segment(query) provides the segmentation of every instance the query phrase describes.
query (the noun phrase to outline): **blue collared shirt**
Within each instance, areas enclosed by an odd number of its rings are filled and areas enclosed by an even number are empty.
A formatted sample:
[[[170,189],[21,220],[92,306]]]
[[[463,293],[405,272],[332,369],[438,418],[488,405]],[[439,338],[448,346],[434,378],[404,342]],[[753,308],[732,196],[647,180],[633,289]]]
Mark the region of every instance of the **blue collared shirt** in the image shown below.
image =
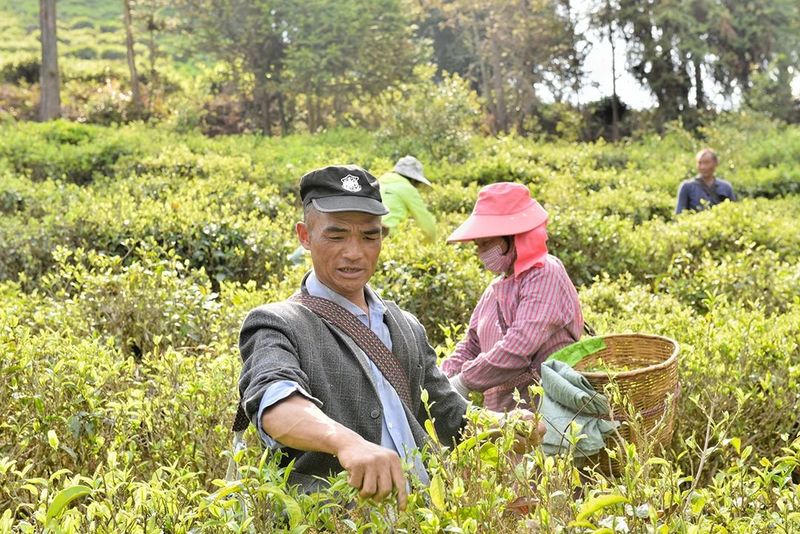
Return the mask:
[[[712,206],[718,203],[714,201],[700,182],[701,178],[699,176],[689,180],[686,180],[680,185],[675,213],[678,214],[687,209],[698,211],[702,210],[707,206]],[[727,181],[719,178],[715,178],[711,186],[721,202],[727,200],[736,201],[736,197],[731,184]]]
[[[401,401],[395,390],[368,356],[366,360],[383,409],[381,446],[394,450],[404,459],[415,466],[415,470],[422,481],[427,481],[427,475],[416,453],[416,445]],[[385,306],[369,286],[365,286],[365,295],[369,310],[369,315],[356,305],[321,283],[312,270],[306,281],[306,289],[310,295],[327,299],[343,307],[357,317],[362,323],[370,328],[390,351],[392,347],[392,342],[388,327],[384,321]],[[265,433],[261,425],[261,420],[265,410],[296,392],[301,394],[318,405],[321,403],[294,381],[283,380],[270,385],[264,393],[259,407],[258,430],[262,440],[268,448],[278,449],[282,445]]]

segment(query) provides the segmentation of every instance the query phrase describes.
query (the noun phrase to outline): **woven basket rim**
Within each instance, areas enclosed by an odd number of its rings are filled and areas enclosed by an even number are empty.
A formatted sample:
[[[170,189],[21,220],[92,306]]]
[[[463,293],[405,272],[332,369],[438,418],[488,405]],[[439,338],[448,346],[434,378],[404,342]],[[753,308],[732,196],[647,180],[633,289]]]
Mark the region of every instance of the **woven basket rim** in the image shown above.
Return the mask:
[[[633,333],[621,333],[596,336],[593,337],[602,339],[627,337],[630,338],[646,338],[666,342],[672,345],[672,352],[668,358],[662,362],[643,367],[629,371],[613,372],[600,372],[578,371],[588,378],[597,378],[610,377],[617,378],[621,377],[625,378],[632,377],[648,373],[668,367],[674,364],[677,359],[680,348],[677,341],[669,337],[651,334]]]

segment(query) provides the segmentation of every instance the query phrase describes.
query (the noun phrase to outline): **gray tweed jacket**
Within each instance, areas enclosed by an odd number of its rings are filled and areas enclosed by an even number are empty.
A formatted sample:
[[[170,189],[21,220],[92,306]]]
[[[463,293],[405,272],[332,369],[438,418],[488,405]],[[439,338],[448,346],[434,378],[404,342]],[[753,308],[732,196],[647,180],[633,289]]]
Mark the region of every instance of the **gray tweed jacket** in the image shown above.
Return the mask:
[[[319,407],[326,415],[356,432],[373,443],[380,444],[382,429],[382,408],[366,362],[366,357],[352,339],[299,303],[284,301],[258,307],[249,313],[242,326],[239,343],[243,364],[239,382],[239,389],[244,409],[252,424],[256,425],[261,398],[270,384],[282,380],[295,381],[318,400]],[[394,353],[407,373],[411,387],[412,406],[406,408],[406,413],[416,444],[421,448],[427,438],[423,425],[428,417],[421,402],[421,389],[428,390],[431,413],[438,436],[443,443],[458,441],[467,403],[452,389],[447,378],[437,367],[435,352],[429,344],[423,327],[413,315],[402,310],[391,301],[384,301],[387,309],[385,319],[391,335]],[[337,459],[325,453],[307,452],[285,448],[284,464],[295,459],[294,472],[303,475],[327,476],[343,470]],[[294,480],[302,483],[310,477],[299,476]]]

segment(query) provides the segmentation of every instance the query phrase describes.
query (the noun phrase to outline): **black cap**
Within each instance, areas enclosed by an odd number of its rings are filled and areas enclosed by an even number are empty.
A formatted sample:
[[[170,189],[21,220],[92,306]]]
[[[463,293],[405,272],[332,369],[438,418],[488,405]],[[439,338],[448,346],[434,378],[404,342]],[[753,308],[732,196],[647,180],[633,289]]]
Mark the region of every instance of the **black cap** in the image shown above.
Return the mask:
[[[336,212],[355,211],[368,213],[374,215],[387,215],[388,209],[383,205],[377,179],[367,171],[355,165],[344,165],[340,166],[330,166],[308,172],[300,180],[300,194],[304,207],[311,203],[318,210],[322,212]]]

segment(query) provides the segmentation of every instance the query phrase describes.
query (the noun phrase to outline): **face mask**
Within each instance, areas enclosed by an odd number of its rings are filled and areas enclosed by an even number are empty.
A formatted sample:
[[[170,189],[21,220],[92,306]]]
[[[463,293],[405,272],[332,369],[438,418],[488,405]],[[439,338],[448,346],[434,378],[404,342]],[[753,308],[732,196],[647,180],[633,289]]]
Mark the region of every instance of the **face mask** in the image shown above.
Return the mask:
[[[478,254],[486,269],[496,274],[502,274],[508,272],[515,260],[516,256],[513,246],[504,254],[502,252],[502,245],[498,244]]]

